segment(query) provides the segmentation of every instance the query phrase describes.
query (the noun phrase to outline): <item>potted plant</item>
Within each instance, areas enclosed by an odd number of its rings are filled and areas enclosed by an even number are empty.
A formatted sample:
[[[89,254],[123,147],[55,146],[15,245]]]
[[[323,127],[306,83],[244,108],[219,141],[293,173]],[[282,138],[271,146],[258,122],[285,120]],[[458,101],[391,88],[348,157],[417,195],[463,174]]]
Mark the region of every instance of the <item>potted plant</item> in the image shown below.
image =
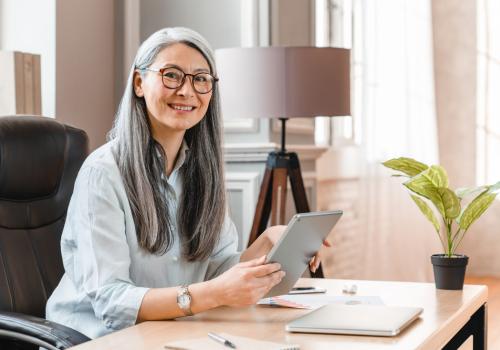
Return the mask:
[[[403,184],[410,192],[410,196],[424,215],[432,224],[438,236],[443,249],[443,254],[435,254],[430,257],[433,265],[436,288],[457,290],[463,288],[464,279],[466,266],[468,262],[468,257],[456,252],[466,233],[471,226],[488,208],[494,200],[500,187],[500,181],[493,185],[487,185],[474,188],[462,188],[454,191],[449,188],[448,176],[444,168],[438,165],[429,166],[413,159],[402,157],[388,160],[382,164],[386,167],[398,171],[394,176],[402,176],[407,178]],[[440,217],[439,221],[436,214]]]

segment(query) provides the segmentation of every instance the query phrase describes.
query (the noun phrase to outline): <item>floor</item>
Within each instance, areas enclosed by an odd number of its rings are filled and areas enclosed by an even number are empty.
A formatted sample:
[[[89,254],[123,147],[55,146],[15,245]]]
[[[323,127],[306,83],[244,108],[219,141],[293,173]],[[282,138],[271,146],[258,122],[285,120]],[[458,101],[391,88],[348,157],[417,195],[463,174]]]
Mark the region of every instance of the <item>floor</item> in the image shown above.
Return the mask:
[[[500,278],[486,277],[476,277],[470,276],[466,278],[465,284],[483,284],[488,286],[488,310],[487,308],[488,316],[488,349],[500,349]]]

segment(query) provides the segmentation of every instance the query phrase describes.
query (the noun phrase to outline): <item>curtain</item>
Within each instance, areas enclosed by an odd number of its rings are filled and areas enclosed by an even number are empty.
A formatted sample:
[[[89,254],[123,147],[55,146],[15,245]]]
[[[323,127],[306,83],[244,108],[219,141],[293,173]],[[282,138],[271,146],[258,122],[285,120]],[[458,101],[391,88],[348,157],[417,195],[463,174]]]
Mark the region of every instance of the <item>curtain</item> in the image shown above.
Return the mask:
[[[402,185],[402,178],[390,177],[391,172],[380,164],[384,160],[400,156],[411,157],[429,164],[438,163],[437,135],[434,90],[432,43],[432,26],[430,0],[365,0],[361,2],[362,48],[362,101],[358,103],[359,137],[363,159],[361,176],[360,217],[360,233],[363,237],[364,267],[361,273],[363,278],[401,280],[432,280],[430,254],[440,252],[439,240],[432,226],[419,211]]]
[[[333,238],[334,248],[326,255],[325,270],[329,277],[363,279],[421,281],[432,281],[432,268],[429,255],[441,252],[439,240],[433,227],[419,211],[402,185],[402,179],[390,176],[392,172],[382,166],[380,162],[400,156],[411,157],[429,164],[437,164],[438,152],[433,71],[432,28],[430,0],[353,0],[352,86],[353,116],[359,173],[356,182],[339,182],[335,185],[333,197],[340,198],[344,196],[343,190],[347,185],[356,196],[350,204],[337,202],[331,206],[345,207],[344,223],[335,228]]]
[[[497,19],[500,9],[500,2],[496,0],[469,0],[458,2],[451,0],[441,0],[432,4],[433,8],[434,37],[436,77],[436,92],[439,121],[440,159],[448,170],[452,185],[457,187],[490,184],[500,181],[500,163],[497,158],[500,147],[500,52],[500,23]],[[491,206],[469,230],[460,247],[460,252],[470,257],[466,274],[500,276],[500,239],[498,228],[500,224],[500,195]]]

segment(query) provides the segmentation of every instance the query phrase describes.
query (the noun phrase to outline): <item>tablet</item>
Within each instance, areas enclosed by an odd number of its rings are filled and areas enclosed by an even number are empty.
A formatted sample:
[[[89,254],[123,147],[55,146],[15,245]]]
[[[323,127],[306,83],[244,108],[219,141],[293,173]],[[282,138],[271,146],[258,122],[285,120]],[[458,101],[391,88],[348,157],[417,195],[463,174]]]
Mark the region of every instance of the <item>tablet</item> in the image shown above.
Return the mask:
[[[302,213],[294,215],[280,239],[267,255],[266,263],[277,262],[281,264],[281,269],[287,273],[280,283],[273,287],[264,297],[268,297],[286,294],[290,291],[309,265],[309,261],[321,247],[323,241],[329,234],[342,215],[342,211],[318,212]]]
[[[285,329],[290,332],[315,333],[359,335],[386,336],[396,336],[405,328],[418,318],[424,309],[418,307],[371,305],[325,305],[287,324]]]

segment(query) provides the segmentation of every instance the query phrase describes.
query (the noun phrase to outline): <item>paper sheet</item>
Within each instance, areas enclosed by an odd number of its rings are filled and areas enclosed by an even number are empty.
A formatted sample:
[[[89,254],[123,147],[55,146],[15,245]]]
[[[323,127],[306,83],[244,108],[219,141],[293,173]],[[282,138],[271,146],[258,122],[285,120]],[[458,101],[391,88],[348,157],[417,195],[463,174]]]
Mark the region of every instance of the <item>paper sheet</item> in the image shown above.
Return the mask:
[[[342,296],[322,294],[305,294],[301,295],[284,295],[262,299],[257,304],[264,305],[268,305],[293,308],[306,309],[315,309],[328,304],[336,304],[355,305],[359,304],[370,305],[382,305],[384,304],[381,298],[377,296]]]

